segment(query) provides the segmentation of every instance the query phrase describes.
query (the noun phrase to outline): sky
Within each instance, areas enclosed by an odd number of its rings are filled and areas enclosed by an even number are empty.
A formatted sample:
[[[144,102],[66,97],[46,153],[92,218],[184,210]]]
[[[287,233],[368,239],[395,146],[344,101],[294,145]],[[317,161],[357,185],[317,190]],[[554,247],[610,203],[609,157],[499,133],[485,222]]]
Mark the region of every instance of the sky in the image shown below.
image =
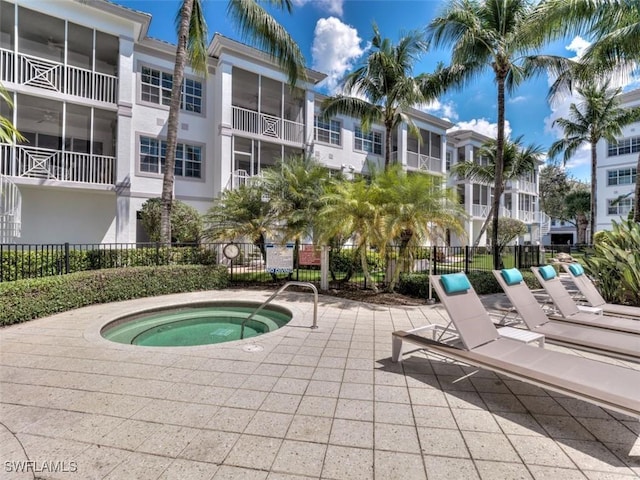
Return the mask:
[[[294,6],[292,14],[276,11],[271,12],[298,44],[304,56],[308,67],[326,74],[327,78],[317,89],[322,93],[329,94],[338,93],[341,78],[366,58],[373,32],[372,25],[377,24],[381,35],[395,42],[409,31],[422,29],[444,9],[444,0],[292,0]],[[548,104],[547,95],[551,80],[544,74],[520,85],[514,93],[506,97],[506,132],[513,139],[521,135],[524,145],[538,145],[546,149],[556,140],[562,137],[562,131],[552,123],[556,118],[566,118],[571,103],[579,103],[580,99],[568,96]],[[488,69],[486,74],[478,78],[461,90],[447,92],[431,104],[421,108],[426,112],[454,123],[456,128],[475,130],[495,139],[496,133],[497,103],[497,90],[492,72]],[[148,36],[176,44],[175,17],[180,5],[180,0],[112,0],[113,2],[153,15]],[[210,38],[217,32],[239,41],[246,42],[240,35],[239,29],[226,18],[227,0],[204,0],[203,5]],[[590,42],[578,36],[549,44],[540,53],[578,58]],[[438,62],[450,64],[450,49],[431,48],[417,61],[413,75],[433,72]],[[566,165],[570,175],[585,182],[590,176],[589,146],[585,145]],[[621,84],[625,91],[634,88],[640,88],[640,79],[636,78]]]

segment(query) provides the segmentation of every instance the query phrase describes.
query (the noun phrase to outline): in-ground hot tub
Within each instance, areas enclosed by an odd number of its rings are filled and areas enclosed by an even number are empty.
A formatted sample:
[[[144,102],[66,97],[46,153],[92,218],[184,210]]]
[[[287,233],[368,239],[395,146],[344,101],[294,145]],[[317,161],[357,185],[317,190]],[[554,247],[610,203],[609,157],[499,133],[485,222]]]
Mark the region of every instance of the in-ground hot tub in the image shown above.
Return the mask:
[[[257,302],[217,301],[192,306],[188,305],[148,311],[118,318],[104,326],[101,331],[102,336],[111,341],[124,344],[159,347],[172,346],[191,346],[213,344],[254,337],[277,330],[288,323],[292,317],[292,313],[285,308],[270,304],[261,309],[247,320],[262,305]]]

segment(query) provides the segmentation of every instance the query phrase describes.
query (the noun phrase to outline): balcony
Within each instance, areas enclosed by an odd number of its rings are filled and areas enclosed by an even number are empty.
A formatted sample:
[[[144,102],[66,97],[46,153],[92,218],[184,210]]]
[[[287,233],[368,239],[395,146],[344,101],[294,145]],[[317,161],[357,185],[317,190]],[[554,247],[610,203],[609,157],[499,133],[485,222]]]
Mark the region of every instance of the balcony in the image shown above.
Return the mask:
[[[14,146],[7,144],[0,144],[0,174],[13,178],[29,178],[86,184],[107,185],[115,185],[116,165],[116,158],[112,157],[73,152],[65,152],[57,150],[24,146]]]
[[[489,214],[490,208],[491,210],[491,205],[472,204],[472,216],[478,218],[487,218]]]
[[[272,139],[277,139],[282,141],[300,145],[304,144],[304,124],[295,122],[233,105],[233,129],[238,131]]]
[[[511,181],[507,181],[505,186],[505,190],[515,190],[522,193],[536,194],[538,193],[535,182],[520,180],[513,180]]]
[[[407,167],[438,174],[442,174],[442,160],[439,158],[432,157],[414,152],[407,151],[406,158],[407,156]]]
[[[11,83],[27,86],[115,105],[117,102],[118,80],[116,76],[95,72],[81,68],[56,62],[35,56],[20,54],[4,49],[0,49],[0,82],[4,84]]]

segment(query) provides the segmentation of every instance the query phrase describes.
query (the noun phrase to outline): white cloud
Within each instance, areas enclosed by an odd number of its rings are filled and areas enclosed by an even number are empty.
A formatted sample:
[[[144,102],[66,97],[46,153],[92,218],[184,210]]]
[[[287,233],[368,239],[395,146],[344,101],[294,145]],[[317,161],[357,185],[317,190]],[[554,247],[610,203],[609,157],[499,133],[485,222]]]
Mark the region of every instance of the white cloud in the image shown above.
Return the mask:
[[[449,101],[442,103],[437,99],[427,104],[417,107],[420,110],[433,115],[442,117],[449,121],[456,120],[459,118],[457,113],[455,109],[455,102]]]
[[[572,52],[575,52],[576,56],[571,59],[576,60],[582,57],[587,48],[592,44],[588,41],[579,36],[576,36],[569,45],[565,46],[565,49]]]
[[[525,96],[515,96],[517,97],[509,98],[508,101],[509,104],[514,104],[521,103],[527,100],[527,97]]]
[[[323,84],[331,94],[335,93],[339,81],[365,51],[360,45],[362,40],[358,35],[357,30],[334,17],[322,18],[317,21],[314,33],[314,38],[311,50],[313,63],[312,68],[328,75]]]
[[[473,119],[469,121],[465,121],[459,122],[453,127],[447,131],[449,133],[458,130],[472,130],[476,132],[495,139],[497,136],[497,123],[492,123],[484,118],[479,119]],[[505,120],[505,136],[509,137],[512,131],[509,121]]]
[[[303,6],[308,3],[312,3],[313,5],[330,14],[337,15],[342,17],[343,13],[343,0],[293,0],[293,4],[297,6]]]

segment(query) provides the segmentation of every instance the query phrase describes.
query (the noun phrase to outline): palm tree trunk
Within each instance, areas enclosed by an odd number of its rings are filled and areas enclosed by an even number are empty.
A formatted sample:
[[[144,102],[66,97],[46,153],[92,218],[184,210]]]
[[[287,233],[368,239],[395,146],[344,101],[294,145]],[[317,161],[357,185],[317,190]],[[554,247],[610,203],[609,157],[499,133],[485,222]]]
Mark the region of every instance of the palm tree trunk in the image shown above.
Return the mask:
[[[496,149],[495,170],[493,208],[493,224],[492,237],[493,259],[494,269],[499,270],[501,264],[500,253],[498,246],[498,230],[499,208],[503,187],[504,151],[504,137],[505,109],[505,82],[506,72],[504,68],[497,66],[496,76],[498,87],[498,103],[497,130]]]
[[[377,286],[376,286],[370,273],[368,267],[367,257],[366,252],[367,254],[367,249],[366,244],[362,244],[359,248],[360,248],[360,257],[362,270],[367,283],[371,286],[372,290],[376,293],[378,292]]]
[[[596,229],[596,212],[597,204],[596,200],[597,184],[597,153],[596,148],[597,144],[597,140],[591,142],[591,187],[590,218],[590,235],[589,242],[592,243]]]
[[[640,155],[639,153],[638,158],[636,174],[635,192],[634,203],[634,218],[633,218],[635,222],[640,223],[640,179],[638,175],[640,174]]]
[[[385,170],[387,170],[388,169],[391,162],[391,136],[392,128],[389,126],[385,126],[386,131],[385,148]]]
[[[171,100],[167,125],[167,143],[162,190],[161,231],[161,242],[168,244],[171,240],[171,225],[170,221],[173,197],[174,174],[178,124],[181,101],[182,84],[186,62],[190,22],[192,14],[194,0],[183,0],[180,12],[180,22],[176,53],[176,57],[172,82]]]
[[[487,217],[484,222],[479,233],[478,234],[473,244],[474,248],[478,247],[481,238],[487,229],[490,221],[492,220],[494,208],[494,205],[492,204],[489,212],[488,213]]]

